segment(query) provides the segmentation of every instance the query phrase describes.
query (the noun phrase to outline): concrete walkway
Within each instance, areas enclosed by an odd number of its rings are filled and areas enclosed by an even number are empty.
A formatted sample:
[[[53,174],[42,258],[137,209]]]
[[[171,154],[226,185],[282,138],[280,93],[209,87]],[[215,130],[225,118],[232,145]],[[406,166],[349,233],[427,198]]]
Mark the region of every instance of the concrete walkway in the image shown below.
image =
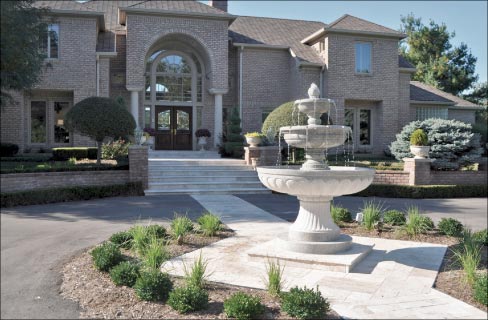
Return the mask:
[[[444,255],[446,247],[441,245],[401,241],[355,237],[354,241],[366,244],[375,243],[373,251],[348,274],[291,266],[286,266],[284,276],[287,288],[295,286],[318,287],[331,303],[331,307],[343,317],[365,319],[431,318],[435,319],[444,318],[487,319],[486,313],[463,302],[442,293],[432,288]],[[223,222],[236,231],[236,236],[218,242],[199,251],[195,251],[174,259],[163,266],[164,270],[176,275],[183,275],[183,263],[190,263],[202,252],[204,257],[208,260],[209,280],[236,285],[258,288],[264,288],[265,266],[264,262],[249,261],[246,251],[262,243],[273,239],[277,234],[286,232],[289,223],[237,197],[228,195],[196,195],[192,197],[208,210],[221,216]]]

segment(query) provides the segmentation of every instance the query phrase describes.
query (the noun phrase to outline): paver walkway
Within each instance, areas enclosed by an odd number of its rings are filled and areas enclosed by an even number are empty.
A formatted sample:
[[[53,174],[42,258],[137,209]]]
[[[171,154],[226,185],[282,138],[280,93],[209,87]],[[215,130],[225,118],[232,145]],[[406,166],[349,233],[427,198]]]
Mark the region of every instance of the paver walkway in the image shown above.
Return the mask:
[[[440,245],[402,241],[354,237],[354,241],[364,243],[376,243],[373,251],[348,274],[286,266],[284,275],[286,287],[301,286],[313,287],[318,286],[324,296],[330,300],[332,308],[342,316],[348,318],[383,318],[387,319],[410,318],[448,318],[487,319],[486,313],[463,302],[442,293],[432,288],[434,282],[447,247]],[[278,234],[287,231],[289,223],[239,198],[229,195],[196,195],[192,197],[208,210],[221,216],[223,222],[236,231],[236,236],[221,241],[202,249],[203,256],[209,261],[208,269],[211,274],[208,280],[249,287],[264,288],[265,263],[249,261],[246,251],[254,246],[272,239]],[[201,252],[195,251],[170,261],[162,268],[173,274],[182,276],[183,262],[192,262]]]

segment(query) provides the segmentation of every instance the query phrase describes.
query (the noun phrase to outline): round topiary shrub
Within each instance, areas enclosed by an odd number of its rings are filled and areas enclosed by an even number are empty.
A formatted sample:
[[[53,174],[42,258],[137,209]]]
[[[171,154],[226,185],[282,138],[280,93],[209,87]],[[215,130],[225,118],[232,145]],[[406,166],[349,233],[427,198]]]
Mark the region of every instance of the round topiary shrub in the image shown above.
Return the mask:
[[[294,106],[294,101],[290,101],[283,104],[278,107],[271,112],[266,118],[262,126],[262,132],[266,134],[270,128],[274,132],[274,136],[278,135],[280,127],[286,126],[299,125],[303,125],[307,124],[307,116],[301,112],[298,118],[298,111],[293,112]],[[300,121],[297,119],[300,118]]]
[[[260,298],[256,296],[252,296],[241,292],[236,292],[231,297],[224,301],[224,309],[226,316],[230,318],[243,319],[253,319],[262,314],[265,309],[264,305],[260,303]]]
[[[184,313],[206,309],[208,304],[208,293],[203,289],[196,286],[187,286],[183,287],[177,288],[170,293],[168,299],[167,304],[180,313]]]
[[[327,313],[330,309],[330,305],[325,298],[323,298],[318,288],[315,291],[312,289],[293,287],[290,292],[282,294],[282,310],[292,317],[300,319],[312,319],[325,318]]]
[[[443,218],[439,221],[438,226],[438,228],[440,232],[440,233],[444,234],[448,236],[453,236],[457,237],[461,235],[463,231],[463,224],[459,221],[455,219],[451,218]]]
[[[413,156],[410,152],[410,138],[415,130],[422,129],[427,135],[430,147],[429,157],[435,160],[431,165],[434,169],[445,170],[457,170],[462,166],[471,165],[482,155],[483,149],[480,144],[479,134],[473,134],[471,125],[456,120],[428,119],[423,121],[414,121],[404,127],[400,133],[395,137],[397,138],[390,146],[390,150],[397,160],[401,160],[404,158],[412,158]]]
[[[352,222],[352,217],[350,212],[345,208],[337,206],[331,205],[331,215],[334,221],[334,223],[339,224],[342,222],[348,222],[346,223]]]
[[[132,245],[133,235],[128,231],[122,231],[120,232],[114,233],[109,239],[111,242],[117,245],[122,248],[126,249],[130,249]]]
[[[474,233],[473,236],[476,242],[477,242],[486,246],[488,246],[488,229],[485,229]]]
[[[128,261],[120,263],[111,269],[110,270],[110,276],[113,282],[118,286],[124,286],[133,287],[136,282],[137,278],[139,274],[139,267],[135,264]]]
[[[430,217],[426,216],[421,216],[420,219],[421,219],[421,223],[426,227],[426,231],[430,231],[434,229],[435,227],[435,225],[433,221]]]
[[[167,273],[162,273],[158,270],[149,270],[141,272],[140,276],[137,280],[134,286],[135,293],[139,299],[147,301],[163,301],[167,299],[169,293],[172,289],[173,285]]]
[[[123,259],[123,257],[118,246],[115,244],[110,242],[106,242],[101,245],[93,249],[91,253],[95,267],[101,271],[109,271],[109,269],[120,263]]]
[[[166,230],[163,226],[155,224],[147,226],[147,231],[149,235],[152,235],[160,239],[166,238],[168,235]]]
[[[405,224],[406,220],[406,219],[405,215],[401,212],[397,210],[389,210],[384,213],[383,220],[384,223],[394,226],[400,226]]]
[[[116,138],[132,135],[136,127],[136,123],[130,112],[113,99],[102,97],[89,97],[75,104],[67,113],[65,119],[65,125],[68,129],[89,137],[96,141],[98,149],[97,158],[97,163],[100,164],[102,144],[103,140],[107,137]]]

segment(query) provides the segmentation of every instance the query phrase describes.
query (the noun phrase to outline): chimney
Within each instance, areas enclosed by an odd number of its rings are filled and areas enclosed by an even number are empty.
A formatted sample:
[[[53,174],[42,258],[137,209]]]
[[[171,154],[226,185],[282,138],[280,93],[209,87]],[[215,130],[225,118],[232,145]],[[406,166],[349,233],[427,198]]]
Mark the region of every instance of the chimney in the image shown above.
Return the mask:
[[[211,0],[207,3],[209,3],[209,5],[213,7],[223,11],[226,12],[228,11],[228,1],[226,0]]]

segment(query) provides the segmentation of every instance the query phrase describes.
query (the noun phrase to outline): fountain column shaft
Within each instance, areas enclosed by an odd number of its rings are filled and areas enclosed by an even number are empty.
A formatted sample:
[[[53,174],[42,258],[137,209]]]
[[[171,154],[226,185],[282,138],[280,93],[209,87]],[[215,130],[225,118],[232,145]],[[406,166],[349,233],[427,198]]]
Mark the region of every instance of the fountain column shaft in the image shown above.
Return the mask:
[[[289,240],[312,242],[325,242],[335,240],[340,234],[340,228],[334,223],[330,213],[330,202],[333,197],[321,197],[299,196],[300,206],[299,212],[296,220],[289,230]]]

